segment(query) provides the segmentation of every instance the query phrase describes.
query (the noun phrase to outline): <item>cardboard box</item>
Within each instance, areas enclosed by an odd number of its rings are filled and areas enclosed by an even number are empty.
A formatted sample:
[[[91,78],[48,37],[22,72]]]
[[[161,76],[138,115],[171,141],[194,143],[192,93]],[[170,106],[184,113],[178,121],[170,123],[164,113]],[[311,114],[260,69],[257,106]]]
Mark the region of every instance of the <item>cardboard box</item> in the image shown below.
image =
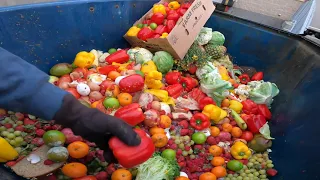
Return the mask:
[[[211,0],[194,0],[191,6],[186,12],[178,21],[176,25],[169,34],[167,38],[153,38],[146,41],[141,40],[136,37],[128,36],[124,35],[124,38],[134,47],[143,47],[148,49],[153,52],[160,51],[166,51],[177,59],[183,59],[183,58],[194,41],[201,29],[203,27],[214,11],[215,7]],[[149,13],[152,13],[152,8],[140,19],[133,24],[136,25],[141,23],[146,17]],[[169,2],[171,0],[162,0],[158,3]],[[177,0],[181,3],[186,0]]]

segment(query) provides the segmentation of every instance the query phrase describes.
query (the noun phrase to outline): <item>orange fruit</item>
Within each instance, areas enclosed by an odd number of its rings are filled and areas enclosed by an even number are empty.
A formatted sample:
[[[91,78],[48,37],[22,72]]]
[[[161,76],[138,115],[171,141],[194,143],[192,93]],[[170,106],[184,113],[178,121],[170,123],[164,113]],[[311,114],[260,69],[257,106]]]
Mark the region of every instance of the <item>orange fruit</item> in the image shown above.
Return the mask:
[[[91,175],[89,176],[87,176],[79,178],[73,179],[74,180],[97,180],[97,178],[95,176]]]
[[[230,103],[229,104],[229,99],[224,99],[221,104],[221,107],[229,107]]]
[[[111,180],[132,180],[132,176],[131,172],[125,169],[119,169],[117,170],[112,173]]]
[[[213,157],[212,161],[211,159],[211,164],[214,166],[221,166],[225,164],[225,159],[222,157]]]
[[[91,108],[96,108],[99,103],[103,101],[101,100],[97,101],[96,101],[91,104]]]
[[[107,76],[108,76],[108,78],[112,79],[110,80],[114,80],[118,77],[122,75],[118,72],[116,71],[112,71],[110,72],[109,72]]]
[[[227,123],[223,123],[222,126],[223,131],[227,132],[231,132],[232,128],[233,128],[231,124]]]
[[[216,166],[218,167],[214,167],[211,171],[217,178],[221,178],[226,176],[227,174],[227,173],[226,169],[222,166]]]
[[[149,131],[151,135],[160,134],[166,134],[163,128],[153,127],[149,129]]]
[[[216,145],[213,145],[209,147],[209,153],[213,155],[214,156],[219,156],[223,153],[223,149],[220,147]]]
[[[211,172],[208,172],[204,173],[199,176],[199,180],[216,180],[216,176],[212,173]]]
[[[67,176],[71,178],[78,178],[83,177],[87,175],[87,167],[81,163],[73,162],[74,163],[69,163],[64,165],[62,168],[62,173]]]
[[[180,176],[175,179],[176,180],[191,180],[189,178],[182,176]]]
[[[211,136],[216,137],[220,134],[220,129],[219,128],[215,126],[211,126],[210,129]]]
[[[237,138],[241,137],[242,133],[242,130],[238,127],[233,127],[231,131],[231,135],[236,138]]]
[[[160,134],[156,134],[152,135],[152,137],[151,138],[155,146],[155,147],[159,148],[163,147],[168,143],[168,139],[166,135],[167,134],[158,133]]]
[[[85,143],[80,141],[76,141],[74,142],[70,144],[69,144],[67,148],[70,156],[74,158],[78,158],[77,159],[85,157],[89,152],[89,146]]]
[[[128,93],[121,93],[118,95],[118,99],[121,106],[125,106],[130,104],[132,103],[132,99],[133,97]]]
[[[161,115],[160,118],[160,126],[164,128],[168,128],[171,127],[171,122],[172,122],[170,117],[166,115]]]

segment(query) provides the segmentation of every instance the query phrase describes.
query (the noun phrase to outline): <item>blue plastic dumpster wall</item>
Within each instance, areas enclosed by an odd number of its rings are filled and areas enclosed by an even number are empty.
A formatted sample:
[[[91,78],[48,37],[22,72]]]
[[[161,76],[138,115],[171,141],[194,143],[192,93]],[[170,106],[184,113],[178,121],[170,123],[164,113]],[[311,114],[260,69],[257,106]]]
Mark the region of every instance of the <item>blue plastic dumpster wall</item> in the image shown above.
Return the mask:
[[[276,139],[273,146],[272,158],[280,174],[274,179],[320,179],[319,170],[320,156],[318,152],[320,148],[318,139],[320,123],[318,113],[320,109],[320,87],[320,52],[319,47],[314,46],[297,37],[268,29],[261,26],[219,14],[214,14],[206,25],[225,34],[228,51],[233,57],[235,62],[241,65],[253,66],[265,72],[267,80],[277,83],[281,92],[272,107],[273,117],[270,123],[272,134]],[[34,5],[0,8],[0,46],[20,56],[44,71],[48,72],[49,68],[58,62],[71,62],[77,52],[84,50],[98,49],[105,50],[111,47],[123,47],[128,45],[122,37],[128,28],[142,15],[150,9],[155,1],[116,1],[100,0],[90,1],[78,0]],[[1,179],[17,179],[8,171],[0,170]]]

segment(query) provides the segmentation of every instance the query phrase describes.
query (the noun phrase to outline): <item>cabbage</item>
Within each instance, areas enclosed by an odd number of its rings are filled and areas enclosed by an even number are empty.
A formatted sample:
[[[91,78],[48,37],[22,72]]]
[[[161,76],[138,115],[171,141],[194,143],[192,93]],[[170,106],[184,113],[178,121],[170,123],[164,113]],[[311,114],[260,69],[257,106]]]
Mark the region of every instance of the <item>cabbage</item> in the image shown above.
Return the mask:
[[[201,32],[197,35],[196,40],[197,41],[199,45],[204,45],[208,43],[212,38],[212,29],[210,28],[204,27],[199,31]]]
[[[207,63],[206,65],[197,69],[196,74],[197,78],[200,79],[200,80],[206,76],[208,76],[208,74],[211,76],[216,76],[221,77],[219,73],[218,68],[216,67],[211,63]]]
[[[224,44],[225,40],[225,36],[221,33],[217,31],[213,31],[212,34],[212,38],[209,42],[209,44],[220,46],[222,46]]]
[[[171,70],[173,66],[174,62],[173,57],[168,53],[164,51],[158,51],[157,53],[156,51],[154,58],[153,56],[153,60],[157,67],[158,71],[164,74],[165,74]]]
[[[259,130],[260,134],[262,134],[264,138],[271,140],[276,138],[273,138],[270,136],[271,132],[270,134],[270,129],[268,123],[265,123]]]
[[[134,47],[136,48],[129,49],[128,52],[127,52],[130,57],[130,59],[135,60],[137,64],[142,64],[151,60],[152,60],[153,56],[153,54],[148,50],[144,48]]]
[[[176,177],[180,175],[180,168],[176,161],[177,160],[169,160],[165,158],[161,157],[160,153],[156,153],[153,157],[149,159],[138,167],[138,171],[137,173],[136,180],[172,180],[176,178]]]
[[[252,81],[248,83],[248,85],[251,89],[251,91],[249,91],[249,96],[251,100],[258,104],[265,104],[268,106],[270,106],[271,105],[273,101],[273,97],[277,96],[279,94],[279,90],[276,84],[268,82],[264,82],[263,80],[261,81]]]

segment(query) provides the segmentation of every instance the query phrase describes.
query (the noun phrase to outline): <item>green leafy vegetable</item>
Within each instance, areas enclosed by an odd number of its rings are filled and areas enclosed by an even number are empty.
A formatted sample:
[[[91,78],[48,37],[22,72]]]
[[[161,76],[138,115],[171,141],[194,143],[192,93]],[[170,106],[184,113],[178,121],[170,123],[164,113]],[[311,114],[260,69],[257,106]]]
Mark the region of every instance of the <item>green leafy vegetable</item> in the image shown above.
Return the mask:
[[[262,134],[264,138],[271,140],[275,138],[272,138],[270,134],[271,134],[270,131],[270,129],[268,123],[265,123],[259,130],[260,134]]]
[[[248,83],[248,84],[251,89],[251,91],[249,91],[249,96],[255,103],[260,104],[265,104],[268,106],[270,106],[272,104],[273,100],[273,98],[279,94],[279,90],[276,84],[270,82],[258,81],[252,81]]]
[[[135,60],[137,64],[142,64],[151,60],[152,60],[153,56],[153,54],[148,50],[144,48],[141,48],[137,47],[135,48],[129,49],[128,52],[127,52],[130,57],[130,59]]]
[[[174,62],[173,57],[168,53],[164,51],[158,51],[157,53],[156,51],[154,58],[153,56],[153,60],[157,67],[158,71],[164,74],[165,74],[171,70],[173,66]]]
[[[209,44],[217,45],[220,46],[224,44],[225,40],[225,36],[221,33],[217,31],[213,31],[212,33],[212,37],[210,41],[209,40]]]
[[[197,35],[196,40],[196,42],[197,40],[199,45],[204,45],[208,43],[212,38],[212,29],[210,28],[204,27],[199,31],[201,32]]]

